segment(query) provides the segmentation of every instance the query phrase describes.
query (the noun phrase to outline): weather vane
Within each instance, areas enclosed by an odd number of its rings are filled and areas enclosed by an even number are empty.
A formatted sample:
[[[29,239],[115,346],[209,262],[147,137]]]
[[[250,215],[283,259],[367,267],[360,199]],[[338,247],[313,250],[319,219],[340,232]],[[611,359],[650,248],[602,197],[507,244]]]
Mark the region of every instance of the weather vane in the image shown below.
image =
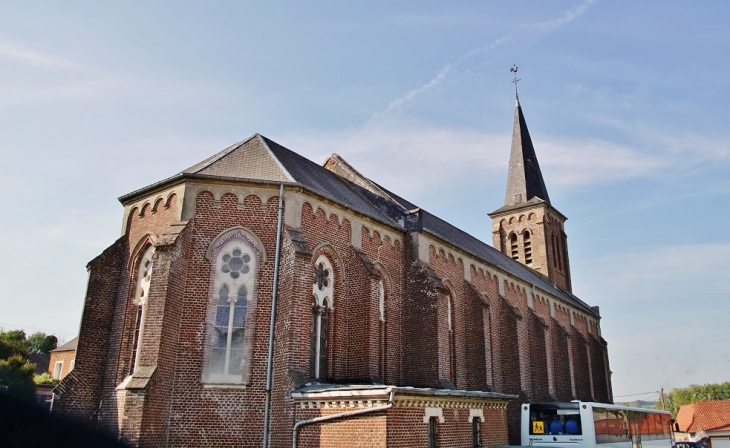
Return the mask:
[[[515,91],[516,99],[518,99],[517,85],[520,80],[521,82],[521,80],[517,78],[517,74],[518,68],[517,66],[513,64],[513,67],[510,68],[510,72],[514,73],[514,78],[511,82],[516,85],[515,86]]]

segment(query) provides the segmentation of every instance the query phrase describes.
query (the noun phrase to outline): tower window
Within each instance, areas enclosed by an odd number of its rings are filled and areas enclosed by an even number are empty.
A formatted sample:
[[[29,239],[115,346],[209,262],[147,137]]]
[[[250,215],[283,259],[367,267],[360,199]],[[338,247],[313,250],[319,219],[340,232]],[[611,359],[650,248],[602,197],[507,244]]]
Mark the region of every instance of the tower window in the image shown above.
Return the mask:
[[[512,258],[517,261],[519,261],[518,239],[516,234],[512,234],[510,237],[511,254],[511,258]]]
[[[522,195],[520,194],[515,194],[514,198],[514,202],[517,203],[521,203],[522,201]]]
[[[562,269],[563,266],[561,252],[561,240],[560,236],[556,236],[556,247],[557,259],[557,263],[556,267]]]
[[[525,264],[530,265],[532,264],[532,259],[531,246],[530,235],[529,231],[525,231],[523,234],[523,241],[525,257]]]

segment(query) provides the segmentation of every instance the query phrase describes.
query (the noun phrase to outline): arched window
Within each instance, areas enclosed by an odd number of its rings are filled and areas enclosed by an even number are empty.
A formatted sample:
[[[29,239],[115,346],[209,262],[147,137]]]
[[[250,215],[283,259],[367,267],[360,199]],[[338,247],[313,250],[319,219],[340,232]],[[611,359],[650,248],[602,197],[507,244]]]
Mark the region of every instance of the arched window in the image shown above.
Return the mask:
[[[447,347],[449,360],[449,378],[454,387],[456,384],[456,346],[455,348],[456,340],[453,320],[454,296],[449,290],[447,297],[447,311],[448,345]]]
[[[206,364],[203,373],[204,381],[211,383],[246,383],[250,372],[251,344],[254,320],[248,318],[253,312],[259,252],[255,244],[244,231],[236,231],[217,241],[211,258],[213,273],[208,315]]]
[[[451,331],[453,330],[452,317],[452,298],[450,294],[449,294],[447,302],[447,320],[448,330]]]
[[[311,354],[312,376],[317,379],[326,377],[327,363],[327,345],[328,325],[329,315],[333,306],[334,279],[331,262],[326,256],[322,255],[316,260],[313,278],[313,297],[312,340]]]
[[[525,258],[525,264],[530,265],[532,264],[532,258],[531,247],[530,234],[528,230],[525,230],[523,234],[523,242]]]
[[[141,342],[144,330],[144,324],[147,312],[149,291],[150,287],[153,264],[154,246],[149,246],[140,259],[137,271],[137,278],[135,292],[135,296],[133,302],[137,307],[133,338],[131,361],[129,375],[133,374],[139,366],[139,357]]]
[[[380,380],[385,382],[386,373],[387,343],[387,333],[385,317],[385,300],[386,302],[385,288],[383,280],[378,280],[378,303],[379,325],[379,342],[378,347],[379,361],[378,366]]]
[[[519,260],[518,239],[516,234],[512,233],[510,236],[511,256],[514,260],[518,261]]]
[[[379,305],[379,318],[381,322],[385,322],[385,290],[384,285],[382,280],[378,281]]]

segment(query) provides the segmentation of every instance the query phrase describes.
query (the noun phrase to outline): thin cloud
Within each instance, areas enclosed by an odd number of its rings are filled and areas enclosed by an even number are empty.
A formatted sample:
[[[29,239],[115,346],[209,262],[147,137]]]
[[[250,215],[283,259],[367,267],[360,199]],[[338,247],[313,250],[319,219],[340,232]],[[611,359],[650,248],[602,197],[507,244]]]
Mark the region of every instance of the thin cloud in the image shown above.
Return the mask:
[[[0,38],[0,56],[32,66],[54,71],[71,71],[76,72],[88,70],[88,68],[83,65],[64,58],[37,51],[16,43],[11,42],[6,39]]]
[[[388,105],[383,114],[387,114],[401,108],[423,93],[431,89],[441,82],[447,75],[452,68],[448,63],[447,65],[443,67],[437,75],[427,83],[420,87],[412,90],[402,97],[392,101]]]
[[[457,59],[458,63],[480,53],[492,50],[503,45],[527,40],[551,32],[581,16],[597,0],[588,0],[566,12],[560,17],[536,23],[520,25],[511,31],[485,46],[471,50]],[[371,120],[375,120],[394,112],[400,112],[411,102],[421,95],[434,88],[444,80],[452,69],[452,64],[448,62],[435,77],[423,85],[410,91],[405,95],[390,102],[384,111],[374,114]]]
[[[23,105],[34,102],[65,101],[69,99],[99,99],[127,101],[136,105],[168,103],[186,105],[196,101],[210,102],[211,100],[229,97],[236,89],[209,84],[193,84],[165,76],[155,76],[139,75],[133,72],[111,70],[104,67],[82,64],[72,60],[43,52],[0,36],[0,64],[16,66],[5,71],[3,78],[10,77],[14,82],[0,85],[0,106]],[[41,71],[41,76],[28,76],[28,71]]]
[[[572,189],[593,185],[613,182],[618,180],[648,176],[669,163],[662,158],[649,156],[630,147],[603,140],[591,138],[585,139],[557,139],[545,138],[540,141],[539,158],[543,170],[549,178],[550,185],[560,188]]]
[[[372,123],[362,128],[325,135],[291,135],[282,142],[320,163],[331,153],[336,151],[365,175],[406,197],[415,197],[425,191],[433,191],[436,184],[452,188],[469,176],[499,178],[506,172],[511,139],[507,134],[490,134],[473,129],[425,127],[413,125]],[[551,186],[568,189],[586,187],[592,185],[609,183],[628,178],[647,176],[664,166],[660,159],[646,156],[632,148],[597,139],[547,139],[540,142],[540,163]],[[402,166],[409,166],[412,176],[404,175]],[[383,164],[382,160],[390,160],[389,164]]]
[[[508,33],[501,36],[489,44],[485,46],[471,50],[459,58],[460,61],[471,57],[479,53],[489,51],[506,44],[522,41],[553,31],[579,17],[587,11],[597,0],[588,0],[583,3],[566,12],[560,17],[550,19],[546,21],[518,26]]]
[[[663,301],[669,300],[678,291],[687,290],[683,285],[691,284],[711,286],[714,291],[724,291],[730,294],[730,284],[721,276],[717,276],[717,267],[730,264],[730,243],[714,243],[710,244],[691,244],[646,248],[639,247],[628,252],[609,254],[584,264],[595,268],[588,270],[583,284],[588,291],[580,294],[587,297],[604,297],[604,301],[619,302],[630,302],[640,299],[644,301],[650,300]]]

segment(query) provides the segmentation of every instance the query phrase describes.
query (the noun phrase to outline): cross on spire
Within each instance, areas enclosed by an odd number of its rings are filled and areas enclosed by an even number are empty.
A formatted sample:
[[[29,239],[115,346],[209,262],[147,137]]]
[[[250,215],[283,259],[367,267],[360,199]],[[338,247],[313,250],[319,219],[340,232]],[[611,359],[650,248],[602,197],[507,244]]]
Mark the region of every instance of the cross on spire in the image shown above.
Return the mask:
[[[517,78],[517,74],[518,68],[517,66],[513,64],[513,67],[510,68],[510,72],[514,73],[514,77],[513,81],[511,81],[515,86],[515,91],[516,99],[519,99],[517,89],[517,84],[522,80]]]

